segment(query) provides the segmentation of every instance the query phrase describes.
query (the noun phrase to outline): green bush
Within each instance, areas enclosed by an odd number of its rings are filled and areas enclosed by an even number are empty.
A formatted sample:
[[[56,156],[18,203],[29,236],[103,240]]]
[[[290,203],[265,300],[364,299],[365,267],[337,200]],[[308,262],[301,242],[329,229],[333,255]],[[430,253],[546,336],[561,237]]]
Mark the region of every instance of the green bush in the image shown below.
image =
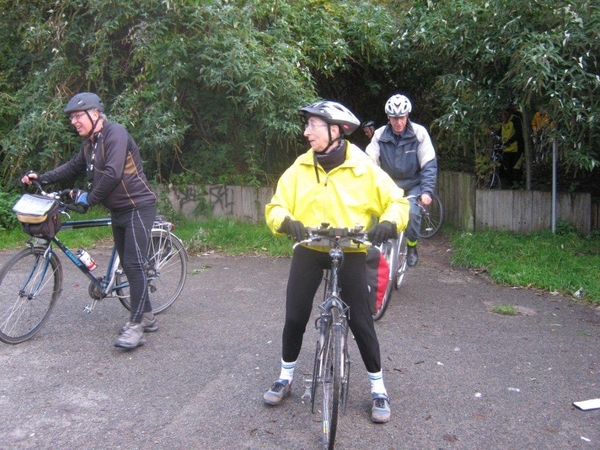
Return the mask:
[[[13,206],[20,196],[18,194],[0,191],[0,230],[12,230],[18,227],[19,223],[12,209]]]

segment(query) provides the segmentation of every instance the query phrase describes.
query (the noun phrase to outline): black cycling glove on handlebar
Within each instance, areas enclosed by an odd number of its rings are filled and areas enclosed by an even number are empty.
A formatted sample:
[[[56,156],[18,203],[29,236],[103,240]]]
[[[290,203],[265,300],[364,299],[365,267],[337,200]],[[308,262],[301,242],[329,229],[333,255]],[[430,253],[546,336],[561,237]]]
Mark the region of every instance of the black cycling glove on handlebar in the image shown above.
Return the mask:
[[[306,230],[302,222],[295,220],[291,220],[289,216],[287,216],[282,223],[278,230],[278,231],[286,234],[295,241],[299,242],[306,238]]]
[[[388,221],[382,221],[376,225],[370,230],[368,231],[367,236],[369,240],[373,245],[378,245],[392,238],[396,235],[395,224]]]

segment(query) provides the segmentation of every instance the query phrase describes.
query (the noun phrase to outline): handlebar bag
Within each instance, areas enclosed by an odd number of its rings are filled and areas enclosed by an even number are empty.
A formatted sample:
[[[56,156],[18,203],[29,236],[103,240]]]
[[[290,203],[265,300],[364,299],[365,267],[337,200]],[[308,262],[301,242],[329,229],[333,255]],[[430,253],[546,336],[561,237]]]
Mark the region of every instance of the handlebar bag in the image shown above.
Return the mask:
[[[53,238],[60,229],[62,225],[61,220],[60,208],[59,204],[56,200],[39,195],[24,194],[15,204],[12,208],[22,226],[23,231],[32,236],[49,240]]]

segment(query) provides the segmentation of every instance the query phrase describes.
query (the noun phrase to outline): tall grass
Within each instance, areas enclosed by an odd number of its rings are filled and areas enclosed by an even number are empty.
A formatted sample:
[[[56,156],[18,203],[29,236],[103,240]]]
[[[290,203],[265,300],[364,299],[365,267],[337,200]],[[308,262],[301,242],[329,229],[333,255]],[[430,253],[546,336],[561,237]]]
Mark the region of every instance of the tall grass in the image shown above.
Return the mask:
[[[583,237],[569,231],[555,235],[546,230],[525,234],[491,231],[472,233],[455,233],[452,237],[452,251],[451,264],[458,266],[485,270],[495,282],[506,285],[530,287],[567,294],[600,303],[600,235]]]
[[[199,254],[207,252],[219,252],[231,255],[259,255],[282,256],[291,256],[293,242],[286,238],[274,236],[264,223],[256,224],[250,224],[230,219],[217,218],[200,221],[179,220],[175,232],[188,245],[188,254]]]

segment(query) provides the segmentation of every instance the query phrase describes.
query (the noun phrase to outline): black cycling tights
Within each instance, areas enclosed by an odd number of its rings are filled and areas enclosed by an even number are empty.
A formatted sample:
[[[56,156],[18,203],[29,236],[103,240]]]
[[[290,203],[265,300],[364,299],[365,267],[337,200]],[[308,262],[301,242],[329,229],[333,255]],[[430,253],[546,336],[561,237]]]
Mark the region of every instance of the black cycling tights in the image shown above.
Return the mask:
[[[130,321],[134,323],[140,323],[144,312],[152,311],[151,305],[147,290],[147,280],[144,266],[146,262],[152,225],[156,215],[156,206],[152,205],[147,207],[119,212],[111,212],[111,219],[114,242],[124,270],[130,285],[131,316]]]
[[[282,339],[282,357],[284,361],[291,362],[296,361],[299,355],[306,326],[311,316],[314,298],[323,276],[323,270],[331,267],[331,258],[327,252],[317,251],[301,246],[297,246],[294,251],[287,285],[286,316]],[[346,252],[344,256],[344,260],[339,276],[342,293],[342,299],[350,308],[350,328],[355,338],[367,371],[373,373],[381,371],[380,349],[368,301],[368,290],[366,276],[366,255],[362,253],[354,253]]]

